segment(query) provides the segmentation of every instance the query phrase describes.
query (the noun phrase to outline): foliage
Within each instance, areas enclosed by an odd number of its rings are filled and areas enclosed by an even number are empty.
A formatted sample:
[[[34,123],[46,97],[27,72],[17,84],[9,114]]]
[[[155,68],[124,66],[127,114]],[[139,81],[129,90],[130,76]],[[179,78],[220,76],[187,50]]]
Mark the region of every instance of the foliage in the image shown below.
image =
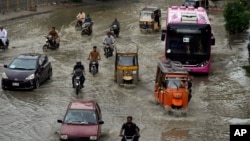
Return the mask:
[[[231,34],[240,33],[245,31],[249,28],[250,12],[250,7],[247,3],[246,5],[246,1],[242,2],[237,1],[235,2],[231,2],[227,3],[224,9],[224,17],[226,22],[225,25],[225,29]]]
[[[82,3],[81,2],[83,1],[81,0],[72,0],[72,2]]]

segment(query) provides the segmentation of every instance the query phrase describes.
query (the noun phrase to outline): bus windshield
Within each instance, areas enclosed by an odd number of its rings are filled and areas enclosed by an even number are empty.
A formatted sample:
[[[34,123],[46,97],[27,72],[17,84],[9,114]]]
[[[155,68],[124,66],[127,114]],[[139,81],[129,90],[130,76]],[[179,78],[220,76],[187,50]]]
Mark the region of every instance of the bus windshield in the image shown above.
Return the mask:
[[[206,55],[210,54],[210,44],[211,30],[209,25],[199,25],[195,24],[195,26],[189,25],[178,25],[174,24],[176,25],[169,25],[167,31],[166,51],[166,53],[177,54],[187,54],[202,55]]]

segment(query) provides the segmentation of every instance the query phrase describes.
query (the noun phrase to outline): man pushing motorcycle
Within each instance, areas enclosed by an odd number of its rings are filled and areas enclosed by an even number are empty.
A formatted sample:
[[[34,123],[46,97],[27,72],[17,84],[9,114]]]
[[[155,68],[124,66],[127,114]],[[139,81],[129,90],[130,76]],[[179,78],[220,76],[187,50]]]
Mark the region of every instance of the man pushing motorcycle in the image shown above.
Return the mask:
[[[101,60],[101,58],[100,54],[97,50],[97,46],[93,46],[93,49],[89,54],[88,60],[90,60],[89,67],[89,72],[91,72],[91,65],[92,61],[96,61],[98,63],[96,64],[97,72],[98,72],[99,65],[97,60]]]

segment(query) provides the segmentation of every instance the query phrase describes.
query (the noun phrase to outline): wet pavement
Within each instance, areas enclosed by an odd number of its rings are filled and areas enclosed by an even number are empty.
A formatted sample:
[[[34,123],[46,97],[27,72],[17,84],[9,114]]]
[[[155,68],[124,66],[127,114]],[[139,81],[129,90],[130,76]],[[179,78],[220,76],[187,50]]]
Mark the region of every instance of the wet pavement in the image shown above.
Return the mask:
[[[17,140],[24,141],[38,141],[43,140],[54,141],[58,141],[58,132],[61,126],[56,121],[62,119],[69,101],[76,99],[94,99],[98,101],[102,111],[104,123],[102,127],[102,141],[117,141],[121,139],[118,136],[121,125],[126,120],[126,116],[131,115],[134,117],[134,121],[138,124],[141,130],[141,141],[229,141],[229,124],[250,124],[250,98],[248,85],[250,81],[241,66],[248,64],[245,34],[240,34],[234,37],[234,41],[231,48],[227,45],[228,39],[227,35],[224,29],[224,21],[222,13],[218,12],[210,12],[212,27],[216,40],[216,44],[212,49],[212,61],[211,72],[209,76],[198,76],[194,75],[193,86],[193,97],[190,103],[187,116],[185,117],[174,117],[167,114],[161,106],[156,104],[153,97],[153,92],[156,67],[156,63],[159,58],[163,57],[164,43],[160,41],[160,33],[144,34],[139,31],[139,11],[146,5],[150,5],[159,6],[162,10],[163,15],[162,22],[166,19],[165,11],[169,5],[180,5],[182,1],[170,0],[157,0],[153,1],[147,0],[142,1],[138,0],[126,0],[120,1],[102,2],[98,1],[86,3],[81,6],[64,8],[59,8],[56,10],[33,16],[3,21],[9,32],[10,44],[10,48],[5,51],[0,51],[0,72],[2,72],[2,65],[10,62],[16,55],[27,52],[46,53],[51,61],[53,68],[53,75],[52,80],[45,82],[39,89],[32,91],[4,91],[0,90],[0,114],[1,118],[0,123],[0,141],[13,141]],[[114,57],[106,59],[103,55],[102,43],[105,33],[109,30],[109,26],[115,17],[121,22],[121,37],[117,39],[117,44],[125,47],[129,44],[136,44],[139,48],[140,82],[136,87],[128,88],[118,86],[114,81]],[[102,58],[100,62],[100,68],[99,73],[95,78],[87,72],[85,87],[77,97],[74,91],[71,87],[71,74],[73,65],[77,59],[81,59],[84,65],[88,68],[87,56],[94,45],[98,46],[98,50],[101,52]],[[81,36],[79,31],[75,31],[75,16],[81,9],[90,15],[94,21],[93,32],[92,36]],[[42,52],[42,47],[45,42],[45,37],[52,26],[56,26],[61,38],[61,45],[59,49],[55,51]]]

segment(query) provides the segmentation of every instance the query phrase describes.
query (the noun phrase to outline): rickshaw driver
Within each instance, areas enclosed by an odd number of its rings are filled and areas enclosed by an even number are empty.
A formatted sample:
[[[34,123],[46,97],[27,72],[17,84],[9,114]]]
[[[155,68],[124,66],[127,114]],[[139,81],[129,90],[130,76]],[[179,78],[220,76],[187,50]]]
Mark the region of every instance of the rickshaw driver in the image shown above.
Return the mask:
[[[91,72],[91,65],[92,61],[96,61],[97,62],[96,65],[97,71],[98,73],[99,64],[97,60],[101,60],[101,58],[100,54],[96,49],[98,48],[95,46],[93,46],[93,50],[91,51],[89,55],[88,60],[90,60],[89,67],[89,72]]]

